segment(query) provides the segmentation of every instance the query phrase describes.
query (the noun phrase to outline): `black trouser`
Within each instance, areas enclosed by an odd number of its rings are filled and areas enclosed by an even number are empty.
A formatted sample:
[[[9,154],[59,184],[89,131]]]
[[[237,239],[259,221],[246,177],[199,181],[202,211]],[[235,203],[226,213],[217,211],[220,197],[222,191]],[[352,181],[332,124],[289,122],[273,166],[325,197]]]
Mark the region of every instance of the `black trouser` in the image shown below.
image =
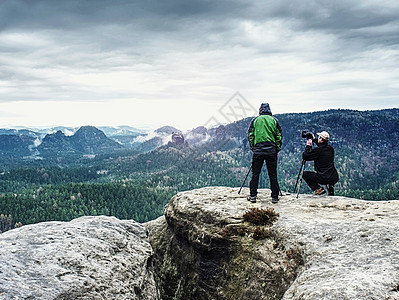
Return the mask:
[[[272,198],[277,198],[280,190],[278,183],[277,174],[277,154],[265,155],[253,154],[252,165],[252,178],[250,182],[250,196],[256,196],[259,182],[259,177],[264,161],[266,162],[270,183],[272,194],[271,193]]]
[[[331,184],[336,184],[337,182],[337,180],[326,180],[326,179],[321,177],[318,173],[310,171],[304,171],[303,174],[303,178],[312,190],[313,191],[318,190],[316,189],[320,188],[320,184],[324,185]]]

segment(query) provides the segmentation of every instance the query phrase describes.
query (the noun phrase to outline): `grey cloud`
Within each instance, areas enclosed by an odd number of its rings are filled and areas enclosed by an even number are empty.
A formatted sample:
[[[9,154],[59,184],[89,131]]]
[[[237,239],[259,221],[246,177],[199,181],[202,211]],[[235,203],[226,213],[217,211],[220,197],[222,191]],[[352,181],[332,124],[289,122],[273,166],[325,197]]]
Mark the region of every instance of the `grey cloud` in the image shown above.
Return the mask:
[[[3,71],[0,77],[13,79],[14,84],[25,88],[25,97],[40,98],[39,94],[32,93],[37,83],[41,82],[47,94],[59,98],[81,95],[81,99],[105,99],[116,95],[96,93],[81,86],[58,86],[49,78],[39,78],[33,69],[52,68],[72,69],[76,72],[106,72],[117,69],[133,69],[142,64],[163,70],[174,66],[158,66],[167,63],[167,54],[210,52],[214,50],[222,51],[220,69],[231,65],[231,71],[239,73],[236,63],[240,60],[245,61],[246,57],[229,57],[230,49],[241,47],[260,57],[284,55],[324,64],[356,60],[358,54],[372,47],[391,47],[397,50],[399,5],[390,9],[384,6],[385,1],[332,0],[281,0],[277,1],[223,0],[214,1],[206,0],[142,0],[138,1],[122,0],[70,0],[66,1],[46,0],[1,0],[0,5],[0,33],[30,32],[48,41],[48,45],[0,45],[0,55],[8,54],[15,59],[11,62],[0,59]],[[241,26],[244,21],[256,24],[279,21],[288,33],[286,37],[276,31],[276,41],[260,44],[250,40]],[[264,65],[249,65],[247,73],[260,73],[256,68],[264,68]],[[298,36],[310,41],[310,45],[296,45]],[[24,97],[22,89],[12,95],[16,97]],[[31,66],[20,66],[29,59]],[[212,60],[201,62],[205,65],[216,62]],[[27,59],[15,64],[18,57]],[[394,65],[399,66],[397,59],[392,59]],[[318,40],[318,35],[325,37],[324,41]],[[276,81],[288,80],[276,76]],[[331,37],[332,43],[328,44],[326,40]],[[278,71],[285,75],[281,67]],[[119,97],[129,96],[120,93]],[[289,78],[295,80],[296,74]]]
[[[392,40],[393,33],[398,31],[398,26],[399,6],[390,8],[384,6],[384,2],[374,1],[352,1],[345,0],[333,1],[309,1],[298,3],[294,9],[284,11],[291,14],[285,17],[291,17],[299,21],[300,30],[306,30],[323,31],[338,35],[341,39],[357,39],[366,43],[381,44],[390,44],[398,42],[398,35]],[[377,32],[372,28],[382,28]],[[369,2],[369,6],[365,4]]]
[[[16,27],[28,29],[33,28],[37,29],[46,27],[67,29],[70,28],[106,24],[133,24],[148,21],[146,25],[153,29],[158,27],[159,29],[167,30],[169,26],[173,26],[173,22],[165,22],[165,20],[173,20],[177,21],[182,18],[201,16],[202,18],[217,15],[228,15],[232,12],[239,10],[245,6],[239,2],[223,0],[219,1],[204,1],[200,0],[188,1],[184,0],[154,1],[142,0],[138,1],[120,0],[92,0],[87,1],[71,0],[65,1],[43,0],[27,1],[15,0],[3,0],[0,4],[0,24],[3,29],[9,27]]]
[[[261,1],[237,0],[233,1],[223,0],[217,1],[195,0],[191,1],[181,0],[154,0],[150,1],[108,0],[85,1],[73,0],[63,1],[45,0],[27,1],[17,0],[2,0],[0,4],[0,28],[18,30],[49,30],[58,31],[59,37],[72,35],[75,42],[80,40],[97,44],[104,49],[115,47],[130,47],[146,45],[149,40],[152,46],[158,38],[160,42],[166,38],[172,41],[188,41],[197,45],[218,47],[222,45],[237,44],[243,37],[236,37],[238,27],[242,21],[265,22],[272,20],[282,20],[294,32],[325,32],[337,36],[344,42],[353,43],[353,47],[360,47],[366,44],[397,45],[399,39],[397,34],[399,9],[398,5],[390,10],[377,0],[372,1],[342,0],[333,1],[327,0],[319,1],[313,0],[305,1],[299,0]],[[379,30],[367,30],[378,26]]]
[[[173,23],[185,18],[211,20],[221,23],[231,20],[256,20],[260,21],[272,18],[281,18],[301,21],[301,26],[308,29],[345,30],[356,29],[374,26],[379,26],[396,21],[399,11],[399,7],[387,8],[383,2],[375,0],[371,1],[341,0],[332,1],[328,0],[309,0],[251,1],[237,0],[233,1],[223,0],[218,1],[198,0],[142,0],[138,1],[122,0],[90,0],[86,1],[74,0],[63,1],[45,0],[2,0],[0,4],[0,24],[4,27],[14,27],[19,26],[29,28],[51,27],[56,28],[67,28],[90,26],[94,24],[132,24],[136,22],[148,20],[147,25],[164,30],[168,29]]]
[[[253,11],[256,18],[261,19],[266,17],[273,18],[279,18],[297,20],[301,21],[296,25],[299,25],[304,29],[329,30],[333,31],[340,30],[348,30],[383,25],[397,20],[399,11],[399,7],[388,8],[384,6],[384,3],[376,0],[370,1],[342,0],[328,1],[330,0],[310,0],[306,1],[296,0],[292,1],[288,0],[283,0],[276,2],[255,2]],[[368,1],[369,5],[365,5]]]

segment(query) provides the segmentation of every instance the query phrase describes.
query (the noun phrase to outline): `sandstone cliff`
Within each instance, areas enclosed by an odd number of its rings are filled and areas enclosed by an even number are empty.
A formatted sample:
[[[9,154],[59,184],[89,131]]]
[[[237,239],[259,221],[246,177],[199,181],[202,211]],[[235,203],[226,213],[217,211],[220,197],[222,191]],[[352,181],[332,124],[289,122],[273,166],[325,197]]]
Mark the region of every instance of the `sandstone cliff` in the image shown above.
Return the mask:
[[[237,195],[238,189],[223,187],[210,187],[179,193],[174,196],[165,208],[165,216],[142,225],[133,221],[122,221],[112,217],[82,217],[69,222],[49,222],[25,226],[0,234],[0,299],[245,299],[399,299],[399,238],[397,234],[399,227],[399,201],[371,202],[339,197],[301,195],[299,199],[292,195],[284,195],[278,204],[270,203],[270,190],[261,190],[256,205],[245,200],[248,189]],[[243,214],[251,207],[263,208],[274,207],[280,218],[271,226],[256,226],[243,221]],[[252,237],[256,227],[262,228],[264,235],[263,239],[256,240]]]
[[[238,189],[219,187],[210,187],[176,194],[165,208],[165,216],[147,224],[154,250],[155,274],[163,299],[352,299],[399,299],[399,201],[371,202],[341,197],[301,195],[297,200],[294,195],[286,195],[275,205],[270,202],[270,190],[261,190],[257,204],[252,204],[245,199],[249,190],[244,190],[240,197],[237,193]],[[279,220],[267,230],[268,236],[262,240],[254,240],[251,236],[255,226],[243,222],[242,214],[251,207],[265,208],[273,206],[280,215]]]
[[[0,234],[0,299],[85,299],[89,300],[98,299],[159,299],[153,276],[148,267],[150,258],[153,252],[148,240],[145,228],[140,224],[133,221],[121,221],[112,217],[82,217],[69,222],[48,222],[25,226]]]

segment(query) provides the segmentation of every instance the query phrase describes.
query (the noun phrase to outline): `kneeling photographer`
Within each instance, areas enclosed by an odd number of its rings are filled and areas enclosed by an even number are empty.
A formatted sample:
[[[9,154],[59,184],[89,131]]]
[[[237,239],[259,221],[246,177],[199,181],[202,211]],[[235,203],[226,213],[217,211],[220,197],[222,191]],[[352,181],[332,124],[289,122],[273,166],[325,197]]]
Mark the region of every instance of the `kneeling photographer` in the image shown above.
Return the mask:
[[[312,190],[315,195],[321,195],[326,192],[324,188],[319,185],[327,185],[328,195],[334,196],[334,185],[339,181],[338,173],[334,165],[334,150],[332,146],[328,144],[328,142],[330,137],[327,131],[322,131],[321,133],[317,133],[319,139],[315,140],[313,133],[302,132],[302,137],[307,138],[307,144],[302,155],[303,161],[314,161],[314,168],[316,172],[306,171],[303,172],[303,178]],[[318,146],[313,148],[311,147],[314,142]]]

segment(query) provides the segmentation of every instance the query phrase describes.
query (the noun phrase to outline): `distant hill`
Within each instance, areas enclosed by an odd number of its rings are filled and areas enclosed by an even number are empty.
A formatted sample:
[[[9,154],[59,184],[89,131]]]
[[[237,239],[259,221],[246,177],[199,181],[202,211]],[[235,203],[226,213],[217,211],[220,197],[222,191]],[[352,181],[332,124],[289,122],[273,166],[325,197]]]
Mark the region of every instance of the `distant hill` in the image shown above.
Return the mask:
[[[61,128],[66,132],[59,130],[52,133],[45,134],[24,129],[0,129],[0,152],[1,156],[0,161],[2,164],[11,165],[15,163],[21,165],[22,161],[18,162],[19,159],[28,160],[44,159],[55,156],[61,158],[65,156],[74,155],[100,154],[118,151],[126,149],[123,145],[108,137],[100,130],[92,126],[83,126],[73,133],[64,127]]]
[[[71,142],[69,137],[65,136],[66,135],[60,130],[54,133],[48,134],[43,138],[43,139],[41,143],[38,148],[38,149],[41,154],[45,154],[47,152],[50,154],[54,154],[59,152],[65,154],[74,151],[73,146]]]
[[[27,129],[1,129],[0,127],[0,135],[13,135],[22,136],[39,137],[40,135],[40,134],[34,131]]]
[[[180,130],[175,128],[171,126],[164,126],[146,134],[140,136],[134,140],[135,144],[131,147],[136,151],[142,153],[151,151],[166,144],[173,140],[172,136],[177,133],[182,134]]]
[[[97,127],[99,130],[103,131],[106,136],[109,137],[131,136],[136,136],[144,134],[148,131],[147,130],[139,129],[134,127],[123,125],[125,126],[101,126]]]
[[[341,110],[339,109],[307,113],[276,114],[275,117],[278,119],[283,131],[283,150],[291,152],[303,149],[303,140],[301,137],[301,131],[306,130],[315,133],[325,130],[329,132],[331,136],[331,143],[338,148],[346,147],[365,148],[367,147],[374,150],[399,150],[399,109],[391,109],[371,111]],[[230,141],[231,147],[240,147],[247,142],[247,131],[252,118],[248,118],[226,125],[221,125],[215,128],[209,129],[200,128],[196,129],[189,133],[189,136],[200,130],[201,134],[196,134],[197,142],[200,136],[207,139],[209,144],[221,143]]]
[[[165,126],[161,127],[155,130],[156,133],[165,134],[170,135],[168,134],[172,134],[176,132],[181,132],[181,131],[171,126]]]
[[[83,126],[71,136],[67,136],[60,131],[45,136],[41,144],[37,148],[40,154],[56,154],[60,155],[69,153],[90,154],[98,154],[120,150],[125,148],[116,142],[106,137],[106,135],[100,130],[92,126]]]
[[[70,127],[58,127],[58,131],[44,135],[43,133],[55,130],[52,128],[38,132],[28,129],[0,129],[0,150],[6,156],[12,154],[14,158],[28,155],[37,150],[41,153],[49,154],[53,151],[59,154],[66,153],[83,153],[87,154],[112,152],[123,149],[122,145],[127,149],[134,149],[138,152],[148,152],[168,143],[172,138],[172,133],[181,133],[185,141],[191,146],[200,151],[224,151],[242,147],[244,151],[248,151],[247,131],[251,118],[247,118],[233,123],[212,128],[199,127],[184,133],[171,126],[164,126],[152,132],[144,132],[129,126],[107,127],[102,127],[107,133],[93,126],[83,126],[77,130]],[[349,149],[363,151],[373,151],[374,156],[381,151],[385,153],[389,150],[394,153],[386,153],[390,156],[395,154],[399,148],[399,109],[391,109],[372,111],[343,110],[339,109],[308,113],[276,114],[283,130],[283,144],[282,153],[302,151],[303,145],[303,140],[300,135],[302,130],[310,131],[315,133],[325,129],[331,136],[331,142],[336,149]]]
[[[31,146],[32,148],[37,137],[26,135],[6,134],[2,134],[0,137],[0,153],[3,158],[20,158],[31,154]]]

